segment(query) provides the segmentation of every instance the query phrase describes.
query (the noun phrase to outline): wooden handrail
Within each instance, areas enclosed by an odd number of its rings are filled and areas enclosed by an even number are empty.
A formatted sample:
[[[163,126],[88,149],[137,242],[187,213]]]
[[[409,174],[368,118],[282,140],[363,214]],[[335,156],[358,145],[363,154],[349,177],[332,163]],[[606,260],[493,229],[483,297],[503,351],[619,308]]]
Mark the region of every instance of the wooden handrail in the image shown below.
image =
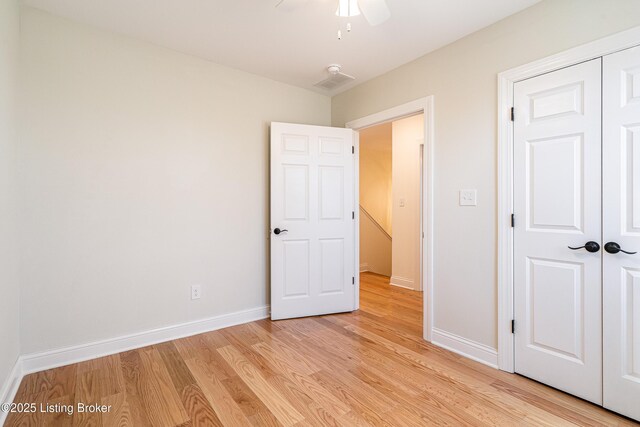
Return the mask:
[[[360,210],[372,221],[389,240],[392,240],[392,237],[379,223],[362,205],[359,205]]]

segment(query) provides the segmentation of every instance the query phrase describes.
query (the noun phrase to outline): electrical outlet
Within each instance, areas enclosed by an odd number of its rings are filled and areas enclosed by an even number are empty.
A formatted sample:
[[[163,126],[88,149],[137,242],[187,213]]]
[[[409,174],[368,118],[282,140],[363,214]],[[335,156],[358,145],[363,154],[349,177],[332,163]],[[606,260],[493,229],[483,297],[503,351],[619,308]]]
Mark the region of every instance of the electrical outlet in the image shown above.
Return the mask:
[[[200,299],[201,295],[201,285],[192,285],[191,288],[191,299],[193,300]]]
[[[460,190],[459,197],[459,206],[477,206],[477,190],[473,189],[467,189],[463,190]]]

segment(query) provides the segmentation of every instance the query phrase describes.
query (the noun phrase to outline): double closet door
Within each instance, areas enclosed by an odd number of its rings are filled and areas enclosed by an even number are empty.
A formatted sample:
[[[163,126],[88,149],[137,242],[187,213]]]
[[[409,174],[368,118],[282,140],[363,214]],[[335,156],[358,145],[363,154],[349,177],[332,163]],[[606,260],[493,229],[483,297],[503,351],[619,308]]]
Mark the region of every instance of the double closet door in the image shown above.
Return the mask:
[[[640,46],[516,83],[514,87],[514,211],[515,217],[514,250],[515,368],[516,372],[633,418],[640,420]]]

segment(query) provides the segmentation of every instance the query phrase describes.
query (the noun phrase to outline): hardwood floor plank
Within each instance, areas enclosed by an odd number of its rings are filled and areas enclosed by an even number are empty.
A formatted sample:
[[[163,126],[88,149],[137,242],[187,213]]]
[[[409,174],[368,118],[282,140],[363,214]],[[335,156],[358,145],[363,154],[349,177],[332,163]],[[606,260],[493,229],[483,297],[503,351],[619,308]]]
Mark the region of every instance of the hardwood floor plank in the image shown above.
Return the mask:
[[[255,394],[239,376],[235,375],[221,381],[233,399],[244,413],[249,420],[255,419],[268,420],[268,424],[275,425],[281,425],[263,402]]]
[[[268,344],[264,342],[253,345],[252,348],[260,354],[281,372],[293,369],[294,371],[304,375],[309,375],[319,370],[313,363],[300,356],[300,354],[290,347],[283,344],[276,340],[271,340]]]
[[[336,426],[338,423],[334,416],[321,407],[296,384],[285,377],[281,376],[275,376],[268,378],[269,383],[289,402],[300,412],[305,419],[294,425],[317,426]]]
[[[321,371],[313,374],[313,378],[321,384],[326,389],[342,401],[346,403],[351,407],[353,412],[357,413],[360,418],[373,425],[383,425],[382,415],[391,408],[389,407],[376,407],[375,403],[368,395],[367,391],[357,388],[359,384],[351,383],[357,387],[349,387],[335,378],[338,376],[335,372],[331,374]]]
[[[80,402],[86,404],[94,404],[99,403],[101,399],[100,384],[100,373],[98,369],[84,372],[78,372],[76,383],[76,387],[75,394],[76,402]],[[73,426],[86,427],[92,426],[99,427],[103,425],[101,414],[97,413],[81,412],[75,411],[73,418]]]
[[[375,427],[369,423],[355,411],[353,410],[339,418],[339,424],[344,425],[358,427]]]
[[[195,380],[175,346],[172,342],[167,342],[155,346],[162,358],[176,390],[180,395],[184,388],[195,384]]]
[[[195,426],[214,426],[219,427],[224,425],[215,412],[207,400],[203,392],[197,384],[190,384],[183,387],[180,392],[183,405],[190,419],[190,423]]]
[[[217,351],[217,349],[207,338],[204,334],[188,338],[185,344],[175,345],[178,349],[185,361],[193,359],[206,363],[211,369],[216,372],[216,377],[221,380],[235,376],[235,372],[222,357]]]
[[[217,416],[225,426],[250,426],[251,424],[238,405],[229,393],[215,371],[206,363],[196,358],[185,361],[204,394],[208,402],[215,412]]]
[[[111,407],[109,411],[102,414],[102,423],[104,426],[123,427],[130,427],[135,426],[131,412],[131,409],[126,399],[125,393],[118,393],[102,398],[101,403]]]
[[[74,420],[75,414],[71,414],[71,415],[63,410],[61,411],[54,411],[43,414],[39,425],[48,426],[56,426],[65,427],[74,425]],[[46,401],[46,404],[56,406],[54,405],[59,405],[73,408],[74,404],[74,394],[61,397]]]
[[[227,348],[232,347],[238,351],[254,365],[264,374],[269,376],[277,375],[277,371],[273,365],[266,359],[252,348],[252,345],[257,344],[262,342],[259,336],[252,331],[247,325],[239,325],[221,332],[224,336],[229,341],[230,345],[216,348],[220,354],[220,348]],[[231,365],[228,360],[226,361]]]
[[[276,321],[262,320],[24,376],[14,402],[58,404],[101,403],[112,407],[111,412],[90,414],[36,413],[9,414],[5,426],[56,426],[79,425],[108,426],[170,426],[189,427],[212,426],[464,426],[630,426],[639,424],[584,401],[523,377],[496,370],[428,343],[422,339],[421,293],[389,285],[389,278],[364,272],[361,276],[361,305],[359,311],[309,318]]]
[[[70,365],[59,368],[43,371],[25,376],[16,395],[25,398],[37,395],[42,401],[46,401],[67,396],[74,394],[77,368],[77,365]]]
[[[83,373],[91,371],[96,371],[97,379],[99,386],[98,395],[102,397],[120,393],[124,391],[124,381],[122,373],[122,365],[119,354],[116,354],[79,363],[77,366],[77,373]]]
[[[223,357],[234,369],[238,375],[265,404],[278,420],[285,426],[291,426],[304,419],[304,417],[285,399],[272,387],[257,368],[237,349],[233,345],[224,347],[218,349],[218,351]]]
[[[144,391],[143,395],[143,399],[147,406],[147,412],[154,424],[158,426],[173,426],[181,424],[185,422],[189,419],[175,388],[162,358],[155,347],[146,347],[138,351],[143,369],[143,380],[141,384]]]
[[[147,410],[143,401],[141,382],[143,376],[141,372],[142,364],[138,352],[134,350],[126,352],[120,354],[125,390],[125,400],[129,407],[133,424],[137,426],[141,426],[151,425]]]
[[[249,419],[253,426],[258,427],[278,427],[282,426],[273,415],[269,412],[259,412],[249,417]]]
[[[279,365],[280,369],[280,374],[296,385],[315,402],[321,407],[339,416],[349,412],[350,408],[337,399],[318,384],[310,375],[319,371],[318,367],[305,373],[304,370],[296,370],[299,364],[295,363],[288,363],[282,361]],[[252,346],[260,351],[264,350],[267,346],[263,342]],[[284,347],[280,345],[279,349],[282,351]],[[268,351],[273,353],[273,348]],[[298,354],[296,357],[301,358]]]

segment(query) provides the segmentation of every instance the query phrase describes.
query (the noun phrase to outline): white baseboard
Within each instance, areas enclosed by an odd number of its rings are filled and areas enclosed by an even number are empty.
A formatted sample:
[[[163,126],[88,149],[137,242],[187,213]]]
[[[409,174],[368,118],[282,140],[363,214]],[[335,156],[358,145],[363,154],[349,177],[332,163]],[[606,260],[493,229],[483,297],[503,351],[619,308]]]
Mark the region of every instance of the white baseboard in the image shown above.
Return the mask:
[[[63,348],[42,352],[24,355],[20,357],[21,369],[23,375],[63,366],[97,358],[168,341],[262,319],[269,317],[270,310],[268,305],[256,308],[217,316],[209,318],[151,330],[119,337]]]
[[[395,286],[412,290],[415,290],[413,280],[397,276],[392,276],[390,279],[390,284],[394,286]]]
[[[5,382],[0,390],[0,404],[13,402],[23,377],[22,362],[20,358],[18,358]],[[3,425],[7,417],[8,413],[0,410],[0,426]]]
[[[368,263],[361,263],[360,266],[360,272],[366,272],[370,271]]]
[[[494,368],[498,369],[498,357],[496,349],[439,329],[433,327],[432,332],[432,344],[436,345],[466,357]]]

